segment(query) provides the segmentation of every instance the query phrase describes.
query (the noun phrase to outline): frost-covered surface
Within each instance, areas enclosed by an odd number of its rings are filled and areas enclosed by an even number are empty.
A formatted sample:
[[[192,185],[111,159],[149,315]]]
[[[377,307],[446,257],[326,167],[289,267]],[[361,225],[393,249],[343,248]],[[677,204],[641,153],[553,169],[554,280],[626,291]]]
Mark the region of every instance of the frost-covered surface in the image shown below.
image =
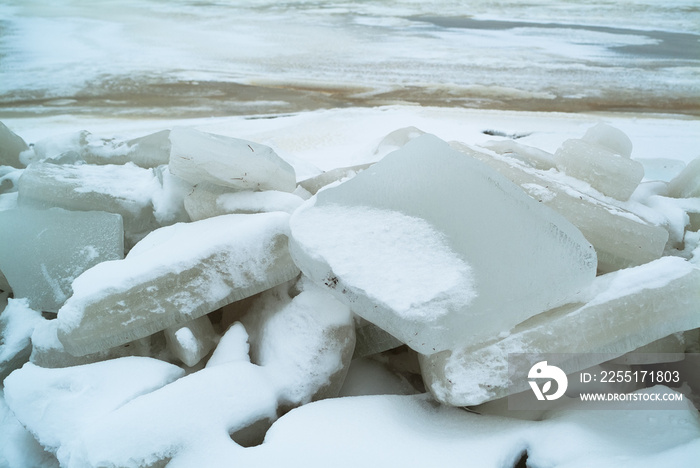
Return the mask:
[[[82,274],[73,283],[74,294],[59,311],[59,338],[69,352],[80,356],[146,336],[173,325],[196,318],[226,304],[262,291],[294,277],[298,272],[287,251],[287,213],[249,215],[228,215],[190,223],[181,223],[157,230],[137,244],[124,260],[101,263]]]
[[[27,361],[31,348],[30,338],[36,326],[43,320],[39,312],[30,308],[27,299],[8,299],[6,294],[0,293],[0,380],[4,379],[7,375],[15,369],[21,367],[23,363]]]

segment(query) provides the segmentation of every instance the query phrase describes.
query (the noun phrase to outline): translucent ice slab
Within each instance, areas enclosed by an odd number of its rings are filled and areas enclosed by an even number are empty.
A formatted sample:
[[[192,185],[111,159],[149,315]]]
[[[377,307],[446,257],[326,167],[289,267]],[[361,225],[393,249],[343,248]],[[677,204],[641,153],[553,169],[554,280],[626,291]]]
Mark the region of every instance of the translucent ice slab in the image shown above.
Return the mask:
[[[18,168],[25,166],[20,161],[19,157],[20,153],[29,149],[29,148],[25,141],[0,122],[0,166],[10,166]]]
[[[171,130],[170,139],[172,144],[169,167],[173,174],[194,184],[205,182],[245,190],[278,190],[288,192],[294,191],[296,184],[295,172],[292,166],[282,159],[269,147],[245,140],[210,134],[187,128],[178,127]]]
[[[30,307],[39,310],[56,312],[72,293],[71,282],[86,270],[103,261],[122,259],[124,250],[122,220],[119,215],[97,211],[74,212],[61,209],[37,210],[21,208],[13,210],[0,211],[0,266],[17,298],[28,297]]]
[[[424,135],[413,140],[375,165],[342,184],[322,191],[295,212],[291,220],[290,252],[303,272],[348,305],[355,312],[420,352],[431,354],[461,344],[476,343],[490,338],[535,314],[569,301],[594,278],[596,266],[595,251],[578,230],[563,217],[533,200],[518,187],[488,167],[454,150],[434,136]]]
[[[291,213],[304,201],[300,197],[291,193],[274,190],[270,190],[258,192],[250,191],[235,191],[229,188],[206,183],[200,183],[184,198],[184,207],[192,220],[197,220],[225,214],[244,214],[281,211]]]
[[[62,165],[50,163],[36,163],[30,165],[20,178],[18,203],[22,206],[37,207],[57,207],[78,211],[105,211],[122,215],[129,248],[146,234],[158,226],[153,213],[152,195],[161,188],[153,170],[141,168],[133,164],[119,165],[92,165],[88,164]]]
[[[579,228],[586,238],[596,249],[598,260],[598,270],[603,273],[646,263],[660,257],[669,238],[669,233],[663,226],[652,223],[639,215],[626,210],[622,205],[599,199],[572,186],[576,181],[568,180],[560,174],[549,171],[540,171],[524,165],[515,159],[488,154],[457,142],[451,142],[452,147],[485,163],[518,185],[535,200],[557,211]]]
[[[700,301],[700,270],[679,257],[664,257],[648,264],[604,275],[596,279],[589,293],[590,299],[584,304],[572,304],[539,315],[519,325],[506,337],[484,346],[465,347],[421,357],[421,368],[426,385],[439,401],[455,406],[474,405],[528,389],[527,378],[512,382],[509,376],[508,353],[574,353],[571,359],[557,365],[568,374],[600,363],[601,355],[607,360],[620,356],[671,334],[700,327],[698,308]],[[528,369],[522,369],[516,375],[527,375]]]
[[[87,271],[73,282],[74,294],[59,311],[58,337],[70,354],[79,355],[95,352],[144,337],[163,329],[195,319],[224,305],[262,291],[295,277],[299,271],[292,261],[287,248],[288,216],[285,212],[248,215],[227,215],[191,223],[181,223],[156,230],[136,245],[124,260],[103,263]]]

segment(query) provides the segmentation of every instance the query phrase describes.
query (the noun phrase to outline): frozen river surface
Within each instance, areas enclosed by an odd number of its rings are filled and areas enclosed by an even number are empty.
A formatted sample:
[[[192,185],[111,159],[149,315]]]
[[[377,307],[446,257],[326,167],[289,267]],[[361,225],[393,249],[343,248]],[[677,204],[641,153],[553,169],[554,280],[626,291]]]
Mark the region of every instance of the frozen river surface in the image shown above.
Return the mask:
[[[627,111],[700,115],[700,4],[691,0],[627,0],[594,4],[564,0],[427,2],[423,1],[324,2],[220,1],[153,0],[84,2],[73,0],[11,0],[0,3],[0,114],[6,118],[60,114],[96,114],[116,116],[165,117],[297,112],[305,109],[414,103],[437,106],[548,111]]]

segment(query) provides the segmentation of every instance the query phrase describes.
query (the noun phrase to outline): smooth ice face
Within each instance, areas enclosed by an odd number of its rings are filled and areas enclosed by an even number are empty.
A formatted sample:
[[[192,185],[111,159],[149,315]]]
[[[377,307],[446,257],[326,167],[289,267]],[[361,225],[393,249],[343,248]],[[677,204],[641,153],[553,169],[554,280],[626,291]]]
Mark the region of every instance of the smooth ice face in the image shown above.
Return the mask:
[[[452,147],[488,165],[519,186],[536,201],[553,209],[565,217],[580,230],[596,250],[598,261],[598,270],[603,273],[643,264],[661,257],[669,237],[669,232],[664,226],[649,221],[639,214],[628,211],[621,202],[616,203],[612,200],[602,200],[574,187],[576,181],[557,172],[536,170],[511,157],[501,157],[483,152],[456,142],[451,142]]]
[[[13,132],[0,121],[0,166],[11,166],[17,168],[25,166],[20,161],[20,153],[29,149],[29,148],[25,141],[19,136]]]
[[[56,312],[72,293],[71,282],[86,270],[103,261],[122,259],[124,249],[122,220],[120,215],[98,211],[80,212],[54,208],[47,210],[21,209],[0,211],[0,267],[11,286],[16,298],[27,297],[31,307],[37,310]]]
[[[284,212],[249,215],[227,215],[191,223],[182,223],[156,230],[136,245],[124,260],[103,263],[87,271],[73,282],[74,294],[60,310],[58,336],[68,353],[82,355],[102,350],[144,337],[169,327],[195,319],[231,302],[253,295],[295,277],[299,271],[292,261],[287,248],[288,215]]]
[[[605,195],[624,201],[629,198],[641,181],[644,175],[644,169],[641,163],[614,153],[607,148],[582,139],[571,139],[565,141],[555,153],[554,157],[557,168],[568,175],[589,183],[594,188]]]
[[[78,211],[104,211],[120,214],[124,220],[124,228],[128,243],[132,245],[146,234],[158,226],[154,217],[152,197],[161,187],[153,171],[139,167],[130,163],[125,165],[92,165],[88,164],[62,165],[50,163],[37,163],[29,165],[20,178],[18,202],[20,206],[47,208],[56,207]]]
[[[359,315],[379,326],[417,351],[429,354],[457,345],[483,341],[540,312],[569,301],[595,277],[596,253],[579,231],[562,217],[531,199],[518,187],[483,164],[453,150],[444,142],[427,134],[413,140],[404,147],[341,185],[324,190],[296,211],[291,220],[290,251],[303,273],[330,291]]]
[[[178,126],[171,131],[170,138],[172,144],[169,167],[173,174],[194,184],[206,182],[242,190],[276,190],[291,192],[296,188],[296,178],[294,169],[270,148],[250,141],[210,134]]]
[[[582,139],[588,142],[608,149],[614,153],[626,158],[630,157],[632,152],[633,146],[632,142],[628,136],[622,131],[609,125],[603,123],[599,123],[587,130]]]
[[[435,397],[443,403],[458,406],[473,405],[529,389],[526,378],[511,382],[509,375],[508,353],[571,353],[574,358],[556,365],[568,374],[596,365],[629,352],[674,333],[700,327],[700,315],[697,308],[700,303],[700,270],[679,257],[665,257],[648,264],[597,277],[592,286],[586,303],[572,304],[538,315],[519,325],[507,337],[483,346],[463,347],[428,356],[421,356],[421,368],[425,383]],[[524,368],[511,374],[525,376],[532,363],[523,363]]]

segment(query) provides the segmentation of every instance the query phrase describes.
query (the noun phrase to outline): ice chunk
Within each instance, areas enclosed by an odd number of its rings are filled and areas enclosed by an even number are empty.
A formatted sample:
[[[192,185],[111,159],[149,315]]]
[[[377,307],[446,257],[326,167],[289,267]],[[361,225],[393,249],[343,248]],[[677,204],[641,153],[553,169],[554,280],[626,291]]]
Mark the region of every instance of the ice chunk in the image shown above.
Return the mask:
[[[301,280],[302,291],[292,298],[289,294],[290,285],[284,284],[263,294],[250,309],[242,321],[250,337],[250,352],[251,362],[263,366],[270,374],[271,378],[280,389],[280,395],[283,404],[293,407],[314,400],[336,396],[343,383],[353,353],[355,341],[354,326],[350,310],[325,291],[305,280]]]
[[[620,156],[627,158],[631,156],[633,145],[629,137],[622,131],[609,125],[603,123],[599,123],[587,130],[582,139],[588,142],[605,148]]]
[[[614,204],[611,199],[602,200],[573,187],[569,178],[557,173],[541,171],[524,166],[512,158],[493,156],[460,143],[452,142],[452,147],[485,163],[521,187],[534,199],[560,213],[580,229],[586,238],[596,249],[598,260],[598,270],[604,273],[643,264],[658,258],[662,255],[669,236],[668,231],[662,226],[648,221],[639,215],[628,210],[620,204]]]
[[[644,176],[644,170],[641,163],[616,153],[609,148],[583,139],[571,139],[565,141],[555,153],[554,157],[557,168],[568,175],[587,182],[594,188],[605,195],[621,200],[628,200]]]
[[[402,342],[377,326],[359,316],[355,316],[356,340],[356,344],[353,358],[359,358],[376,354],[402,345]]]
[[[74,212],[56,208],[44,210],[21,209],[0,211],[0,267],[11,286],[15,297],[27,297],[31,307],[38,310],[56,312],[72,293],[71,282],[86,270],[103,261],[121,259],[124,251],[122,221],[119,215],[97,211],[83,212]]]
[[[125,165],[61,165],[50,163],[36,163],[30,165],[24,172],[19,181],[19,193],[18,202],[22,206],[46,208],[55,207],[78,211],[103,211],[120,214],[124,220],[124,229],[129,247],[158,226],[154,217],[152,198],[154,193],[161,188],[153,171],[149,169],[144,169],[130,163]]]
[[[270,148],[250,141],[210,134],[187,128],[178,127],[171,130],[170,139],[172,144],[169,168],[173,174],[194,184],[205,182],[245,190],[276,190],[291,192],[296,188],[296,178],[294,169]]]
[[[668,195],[677,198],[683,198],[700,197],[700,158],[696,158],[687,164],[687,166],[669,183],[668,190]]]
[[[434,136],[425,135],[411,141],[403,148],[341,185],[322,191],[295,212],[291,220],[290,251],[303,272],[350,306],[354,312],[382,328],[414,349],[427,354],[487,339],[533,315],[568,301],[595,277],[596,256],[592,247],[578,230],[561,216],[531,199],[518,187],[488,167],[454,150]]]
[[[208,317],[203,316],[181,325],[177,325],[167,328],[164,332],[168,347],[171,353],[186,365],[190,367],[194,366],[212,350],[216,345],[218,338]]]
[[[425,134],[425,132],[413,126],[400,128],[390,133],[383,138],[378,145],[375,154],[383,156],[402,147],[410,141],[420,136]]]
[[[162,332],[112,348],[82,356],[73,356],[67,352],[57,336],[58,320],[44,320],[37,324],[31,336],[31,351],[30,362],[38,366],[48,368],[68,367],[93,363],[128,356],[152,357],[168,361],[175,361],[175,357],[167,352],[165,338]]]
[[[309,193],[313,195],[317,193],[322,188],[335,182],[346,180],[353,177],[358,173],[370,167],[373,163],[369,163],[353,166],[333,169],[304,180],[299,183],[299,186],[305,189]]]
[[[247,191],[234,191],[229,188],[206,183],[200,183],[184,198],[184,207],[192,220],[198,220],[225,214],[245,214],[281,211],[291,214],[304,200],[298,196],[291,193],[272,190],[259,192]]]
[[[20,367],[29,360],[31,349],[30,338],[35,327],[44,320],[39,312],[30,308],[26,299],[8,299],[6,293],[0,302],[0,383],[11,372]],[[1,303],[6,302],[6,306]]]
[[[190,223],[181,223],[156,230],[136,245],[124,260],[101,263],[82,274],[73,283],[74,294],[59,311],[59,338],[70,354],[82,355],[113,347],[197,318],[233,301],[255,294],[295,277],[299,271],[292,261],[287,248],[288,213],[267,213],[248,215],[227,215]]]
[[[506,337],[484,346],[463,347],[428,356],[421,356],[421,368],[425,381],[431,392],[440,402],[456,406],[473,405],[528,389],[526,378],[512,383],[509,378],[508,353],[571,353],[572,359],[556,364],[567,373],[575,372],[611,359],[674,333],[700,327],[700,317],[697,310],[700,299],[700,270],[679,257],[664,257],[651,263],[601,276],[596,279],[589,293],[592,298],[584,304],[572,304],[544,313],[520,324]],[[527,369],[512,370],[512,374],[527,375]]]
[[[17,168],[25,166],[20,161],[20,153],[29,149],[29,148],[25,141],[19,136],[13,132],[0,121],[0,166],[11,166]]]
[[[73,367],[57,369],[47,369],[28,363],[21,369],[14,372],[4,381],[7,404],[24,426],[28,428],[43,446],[54,453],[58,450],[59,459],[63,458],[62,447],[71,442],[83,430],[92,430],[92,426],[110,413],[136,397],[153,391],[181,377],[185,372],[178,367],[155,359],[135,357],[126,357],[108,361]]]
[[[154,168],[169,162],[170,150],[169,130],[165,130],[134,139],[127,140],[116,138],[100,138],[83,129],[83,131],[49,137],[35,143],[32,151],[22,155],[25,164],[46,160],[58,163],[70,163],[85,162],[91,164],[113,164],[120,165],[130,162],[144,168]]]
[[[199,447],[217,451],[223,444],[234,445],[229,434],[239,433],[254,426],[256,422],[276,419],[277,399],[276,390],[264,369],[247,362],[238,361],[206,368],[182,378],[151,393],[136,398],[84,428],[77,442],[70,447],[70,461],[78,466],[109,466],[130,467],[157,466]]]
[[[173,224],[177,222],[188,222],[192,220],[185,209],[184,202],[186,196],[193,190],[193,186],[189,183],[171,174],[166,165],[154,169],[155,174],[159,183],[159,188],[154,192],[152,200],[155,219],[161,226],[165,226]]]

